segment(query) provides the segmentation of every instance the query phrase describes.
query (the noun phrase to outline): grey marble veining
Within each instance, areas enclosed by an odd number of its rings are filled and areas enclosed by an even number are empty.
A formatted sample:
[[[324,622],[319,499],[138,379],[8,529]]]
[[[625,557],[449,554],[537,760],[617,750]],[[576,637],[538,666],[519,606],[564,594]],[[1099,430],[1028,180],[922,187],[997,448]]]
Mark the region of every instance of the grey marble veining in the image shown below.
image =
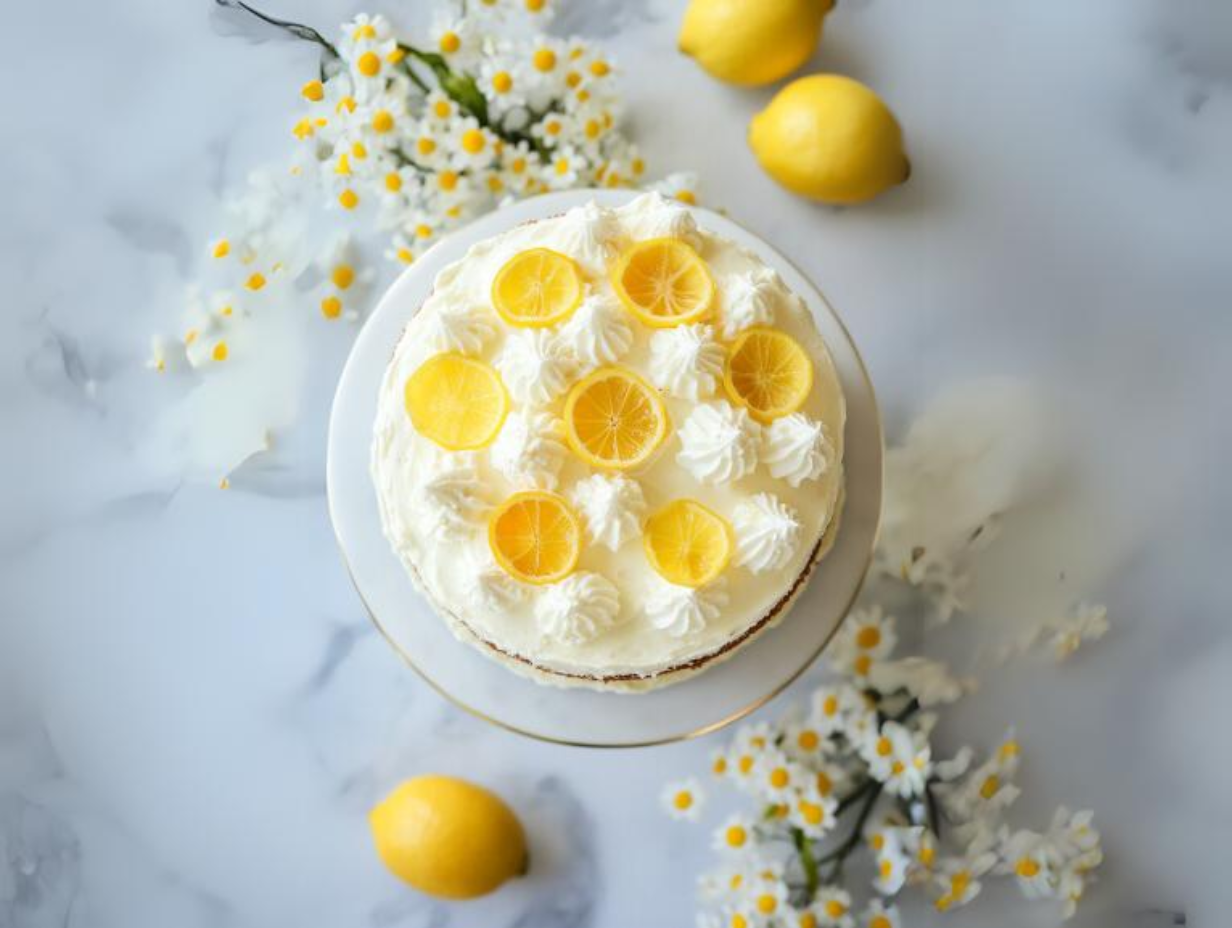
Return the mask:
[[[716,739],[636,753],[586,752],[533,744],[458,713],[417,680],[369,627],[339,562],[323,504],[322,449],[328,401],[349,337],[340,329],[315,332],[300,424],[224,495],[147,454],[152,423],[179,395],[141,369],[149,333],[172,324],[194,250],[215,229],[222,192],[286,146],[286,113],[314,55],[295,43],[253,44],[221,34],[205,3],[76,3],[6,7],[9,132],[0,159],[7,192],[0,216],[0,425],[0,928],[276,928],[286,926],[606,928],[692,924],[694,875],[710,863],[707,835],[665,822],[656,805],[661,781],[698,769]],[[1017,374],[1052,394],[1077,492],[1112,515],[1084,527],[1114,624],[1109,638],[1065,668],[1024,660],[984,679],[980,697],[956,711],[945,735],[990,738],[1014,721],[1029,751],[1025,800],[1037,812],[1060,802],[1096,808],[1109,862],[1075,928],[1224,924],[1232,904],[1224,859],[1232,826],[1226,710],[1232,703],[1227,471],[1232,435],[1227,399],[1232,347],[1232,7],[1218,0],[995,4],[972,0],[840,0],[814,65],[865,79],[890,100],[904,123],[915,172],[908,186],[862,209],[823,209],[786,196],[759,173],[743,141],[745,123],[768,95],[716,86],[673,50],[680,2],[574,2],[561,27],[608,41],[622,65],[631,118],[653,167],[699,169],[705,198],[776,243],[816,279],[845,317],[867,358],[894,434],[940,389],[983,374]],[[364,811],[400,778],[434,769],[493,783],[525,816],[537,864],[530,878],[473,905],[445,906],[408,892],[381,870],[369,848]],[[1052,924],[1048,911],[996,893],[944,922],[961,926]],[[359,5],[316,0],[270,7],[331,29]],[[927,648],[957,655],[962,644],[938,636]],[[912,912],[911,926],[944,923]]]

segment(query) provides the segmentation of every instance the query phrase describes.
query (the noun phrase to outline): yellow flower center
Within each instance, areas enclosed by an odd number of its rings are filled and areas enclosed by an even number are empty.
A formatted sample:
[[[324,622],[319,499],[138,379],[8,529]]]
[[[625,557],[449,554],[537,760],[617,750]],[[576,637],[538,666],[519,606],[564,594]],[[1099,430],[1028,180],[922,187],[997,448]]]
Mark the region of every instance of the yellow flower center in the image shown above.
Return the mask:
[[[415,233],[419,238],[429,238],[432,234],[432,230],[430,226],[422,223],[416,226]]]
[[[990,800],[996,795],[1000,788],[1000,783],[999,778],[995,775],[990,775],[985,780],[980,789],[980,796],[986,800]]]
[[[876,746],[876,753],[880,756],[884,757],[889,756],[892,752],[892,744],[889,738],[883,736],[878,739]]]
[[[352,173],[348,154],[344,153],[338,157],[335,169],[336,174],[344,176],[348,176]]]
[[[799,915],[798,922],[798,928],[817,928],[817,921],[815,916],[809,912],[804,912]]]
[[[559,120],[551,119],[544,123],[544,131],[546,135],[555,136],[561,133],[562,128],[562,124]]]
[[[876,647],[881,641],[881,632],[876,626],[865,626],[860,629],[856,636],[856,642],[859,647],[866,649],[871,649]]]
[[[373,114],[372,125],[373,130],[379,133],[385,133],[391,131],[394,127],[394,118],[390,112],[382,109]]]
[[[212,352],[212,357],[214,361],[219,362],[225,361],[228,357],[229,351],[226,341],[220,341],[214,345]]]
[[[357,26],[352,33],[352,40],[357,42],[363,39],[371,39],[375,38],[376,34],[374,26],[368,23],[364,23]]]
[[[453,191],[457,187],[459,176],[456,172],[449,170],[441,172],[438,176],[438,183],[442,190],[449,191]]]
[[[826,902],[824,906],[824,910],[829,918],[839,920],[846,912],[846,907],[843,903],[836,899],[831,899]]]
[[[354,98],[348,95],[340,98],[336,106],[336,112],[340,115],[343,111],[352,112],[356,109],[357,104]]]
[[[500,71],[493,75],[492,80],[492,86],[494,91],[499,94],[504,94],[509,92],[513,86],[513,80],[511,75],[505,71]]]
[[[971,878],[970,873],[964,870],[960,870],[951,877],[950,886],[950,895],[957,898],[963,895],[969,886]]]
[[[769,777],[769,781],[771,786],[776,789],[783,789],[790,783],[790,777],[786,769],[780,767],[772,770]]]
[[[766,915],[771,915],[777,910],[777,899],[772,895],[767,893],[758,896],[756,903],[758,911]]]
[[[828,717],[832,717],[837,714],[839,706],[839,702],[837,697],[833,695],[828,695],[823,702],[823,713]]]
[[[885,840],[884,835],[879,832],[872,835],[870,839],[870,845],[875,851],[879,852],[883,849]]]
[[[578,89],[576,93],[576,97],[578,101],[583,103],[588,102],[591,96],[589,90],[583,87]]]
[[[335,286],[343,290],[348,289],[354,281],[354,269],[348,264],[343,263],[335,266],[331,274],[331,279]]]
[[[359,197],[354,191],[348,188],[342,191],[339,195],[339,203],[344,209],[351,210],[357,206],[359,201]]]
[[[999,750],[999,754],[1002,760],[1007,760],[1016,756],[1020,753],[1020,748],[1018,743],[1014,739],[1004,743]]]
[[[712,768],[712,773],[716,775],[723,775],[727,770],[727,762],[725,758],[720,756],[713,761]]]
[[[930,845],[924,845],[919,852],[919,859],[922,865],[930,868],[935,858],[935,848]]]
[[[320,80],[311,80],[304,84],[301,89],[301,93],[304,98],[314,102],[318,102],[322,100],[324,96],[324,86]]]
[[[893,762],[891,770],[893,776],[900,776],[906,769],[904,764],[900,761],[896,761]]]
[[[483,151],[486,144],[486,139],[482,131],[475,129],[469,129],[461,136],[461,146],[468,154],[478,154]]]
[[[697,201],[695,194],[689,190],[680,190],[675,195],[676,199],[690,205],[696,205]],[[862,672],[867,672],[866,670]]]
[[[882,859],[879,865],[879,871],[880,875],[883,880],[889,880],[893,872],[893,863],[888,859]]]
[[[405,50],[400,47],[394,47],[385,57],[386,62],[392,65],[395,65],[402,61],[406,54]]]
[[[737,873],[731,876],[729,880],[729,888],[733,890],[738,890],[743,883],[743,874]]]
[[[862,654],[855,659],[853,667],[856,674],[862,676],[867,675],[871,666],[871,659],[868,655]]]
[[[798,807],[801,815],[808,824],[815,826],[820,824],[824,817],[824,807],[817,804],[811,803],[805,801],[800,803]]]
[[[592,140],[598,137],[603,128],[597,120],[591,119],[586,122],[584,128],[585,135]]]
[[[405,264],[410,264],[413,260],[413,253],[408,249],[404,247],[399,247],[396,252],[396,256],[399,261]]]
[[[258,291],[266,285],[266,279],[261,273],[257,272],[251,275],[244,284],[247,288],[254,291]]]
[[[1028,857],[1023,857],[1016,862],[1015,869],[1017,875],[1026,879],[1032,878],[1038,875],[1041,869],[1039,863],[1033,859]]]
[[[525,7],[529,12],[536,13],[542,11],[546,4],[546,0],[525,0]]]
[[[396,172],[389,172],[384,179],[384,183],[387,190],[395,193],[401,190],[403,182],[401,176]]]
[[[452,113],[452,106],[448,101],[442,100],[437,100],[434,104],[433,109],[434,115],[440,119],[447,119]]]
[[[532,59],[532,63],[535,69],[544,73],[549,72],[555,68],[557,61],[555,52],[550,49],[544,48],[540,48],[534,52]]]
[[[893,928],[892,924],[886,916],[878,914],[872,917],[869,922],[868,928]]]
[[[184,344],[187,346],[193,344],[197,338],[199,334],[196,329],[191,329],[184,335]]]
[[[452,54],[457,52],[461,46],[461,42],[460,38],[455,32],[447,31],[440,36],[439,43],[439,47],[440,51],[446,54]]]
[[[730,924],[731,928],[748,928],[748,921],[741,913],[733,913],[731,917]]]
[[[606,76],[610,71],[610,66],[605,62],[601,60],[595,60],[590,64],[589,69],[592,75],[599,77]]]
[[[804,730],[799,733],[797,737],[797,744],[800,749],[806,751],[813,751],[817,749],[820,743],[820,739],[818,734],[811,730]]]
[[[230,241],[224,238],[219,240],[215,245],[212,251],[213,258],[222,258],[227,256],[230,251]]]
[[[570,163],[568,159],[563,157],[556,160],[554,164],[554,169],[557,175],[564,176],[570,171]]]
[[[322,314],[325,318],[334,319],[340,316],[342,309],[342,304],[340,299],[336,296],[331,295],[322,299],[320,306]]]
[[[742,755],[738,761],[738,768],[740,773],[747,774],[751,771],[755,761],[751,755]]]
[[[754,748],[758,750],[764,749],[766,746],[766,739],[762,736],[758,735],[751,738],[750,741],[750,745]]]
[[[381,66],[381,60],[375,52],[369,51],[362,54],[357,62],[357,67],[360,73],[367,77],[374,77],[380,72]]]
[[[435,142],[432,138],[426,137],[421,137],[416,144],[417,152],[422,155],[429,155],[433,153],[437,147]]]
[[[746,829],[742,826],[738,825],[734,825],[728,827],[725,833],[725,840],[728,845],[732,847],[741,847],[746,843],[747,837]]]
[[[494,193],[497,193],[504,189],[504,183],[498,175],[493,174],[488,176],[487,181],[487,185],[490,191]]]
[[[571,89],[575,88],[582,82],[583,76],[578,72],[574,71],[570,71],[566,74],[565,81],[567,86]]]
[[[676,793],[673,800],[673,804],[676,809],[683,811],[689,809],[693,804],[693,797],[691,793],[687,791],[681,791]]]
[[[634,158],[631,163],[631,169],[634,175],[641,175],[645,170],[645,164],[644,160],[640,158]]]

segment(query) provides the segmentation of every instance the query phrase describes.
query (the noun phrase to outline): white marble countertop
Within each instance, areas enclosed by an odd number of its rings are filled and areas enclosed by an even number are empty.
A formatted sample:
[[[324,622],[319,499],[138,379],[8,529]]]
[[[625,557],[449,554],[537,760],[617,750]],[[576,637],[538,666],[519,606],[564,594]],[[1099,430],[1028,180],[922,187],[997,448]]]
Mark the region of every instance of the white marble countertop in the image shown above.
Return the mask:
[[[322,462],[327,403],[350,336],[336,328],[316,346],[301,422],[279,453],[224,492],[188,481],[143,453],[151,421],[171,399],[142,367],[149,332],[169,326],[196,247],[213,231],[221,190],[282,148],[289,97],[313,63],[312,51],[289,43],[255,47],[212,32],[206,3],[75,3],[7,7],[6,131],[0,344],[0,904],[0,926],[271,928],[275,926],[676,926],[692,924],[694,877],[711,859],[704,834],[668,824],[656,805],[661,781],[699,768],[714,740],[642,752],[591,752],[539,745],[496,730],[453,709],[412,676],[369,626],[341,567],[324,508]],[[1225,853],[1232,828],[1226,710],[1232,703],[1231,587],[1221,518],[1232,513],[1225,471],[1232,440],[1227,381],[1232,355],[1232,8],[1218,0],[992,4],[971,1],[841,0],[816,63],[867,80],[889,100],[904,123],[915,172],[908,186],[860,210],[820,209],[785,195],[757,170],[743,140],[745,120],[768,96],[718,87],[673,51],[678,1],[577,0],[566,24],[610,43],[622,65],[635,129],[654,166],[700,170],[706,198],[776,243],[814,277],[845,316],[870,365],[894,435],[932,392],[975,376],[1010,373],[1050,387],[1069,437],[1066,456],[1119,518],[1088,527],[1114,632],[1069,667],[1023,662],[984,680],[980,698],[960,712],[967,730],[990,737],[1014,720],[1032,756],[1024,778],[1034,809],[1061,802],[1097,809],[1109,861],[1077,927],[1184,924],[1150,909],[1188,913],[1188,925],[1220,925],[1232,905]],[[532,878],[474,905],[442,906],[399,887],[371,854],[363,812],[398,779],[427,769],[460,773],[497,786],[525,815],[538,861]],[[956,925],[1050,925],[1050,913],[994,897],[947,920]],[[326,27],[356,11],[349,1],[269,5]]]

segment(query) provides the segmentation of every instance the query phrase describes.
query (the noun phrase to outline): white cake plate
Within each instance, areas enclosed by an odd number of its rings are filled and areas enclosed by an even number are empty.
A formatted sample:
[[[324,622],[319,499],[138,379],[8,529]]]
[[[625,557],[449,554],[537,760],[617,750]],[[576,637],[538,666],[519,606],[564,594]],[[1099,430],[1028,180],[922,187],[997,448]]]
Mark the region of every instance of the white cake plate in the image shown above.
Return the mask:
[[[787,285],[807,302],[831,351],[847,398],[845,445],[846,499],[837,540],[786,619],[727,661],[681,683],[642,694],[618,694],[543,686],[517,675],[456,638],[417,591],[384,536],[368,464],[380,382],[404,326],[430,292],[435,275],[475,243],[525,221],[547,218],[593,199],[606,206],[620,206],[636,195],[630,191],[568,191],[523,201],[487,215],[437,243],[394,282],[360,332],[339,383],[330,420],[327,474],[329,509],[342,554],[356,588],[375,625],[408,665],[441,695],[472,714],[511,731],[549,742],[592,747],[648,746],[700,736],[729,725],[764,705],[804,672],[820,654],[852,606],[870,566],[881,510],[883,438],[875,393],[859,353],[842,322],[814,285],[775,249],[728,218],[700,208],[694,210],[699,226],[752,250],[780,273]]]

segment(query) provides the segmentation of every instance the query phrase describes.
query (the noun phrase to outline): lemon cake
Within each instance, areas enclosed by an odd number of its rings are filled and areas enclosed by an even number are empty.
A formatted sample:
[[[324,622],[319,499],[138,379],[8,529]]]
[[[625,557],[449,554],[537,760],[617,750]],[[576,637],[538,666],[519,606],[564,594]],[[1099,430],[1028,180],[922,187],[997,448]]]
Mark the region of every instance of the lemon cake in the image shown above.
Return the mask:
[[[431,294],[409,321],[381,385],[371,464],[384,531],[415,584],[456,635],[504,665],[539,682],[636,692],[675,682],[724,660],[783,617],[833,538],[842,500],[845,403],[832,361],[807,305],[754,253],[699,227],[692,209],[649,193],[616,210],[589,204],[484,240],[438,274]]]

